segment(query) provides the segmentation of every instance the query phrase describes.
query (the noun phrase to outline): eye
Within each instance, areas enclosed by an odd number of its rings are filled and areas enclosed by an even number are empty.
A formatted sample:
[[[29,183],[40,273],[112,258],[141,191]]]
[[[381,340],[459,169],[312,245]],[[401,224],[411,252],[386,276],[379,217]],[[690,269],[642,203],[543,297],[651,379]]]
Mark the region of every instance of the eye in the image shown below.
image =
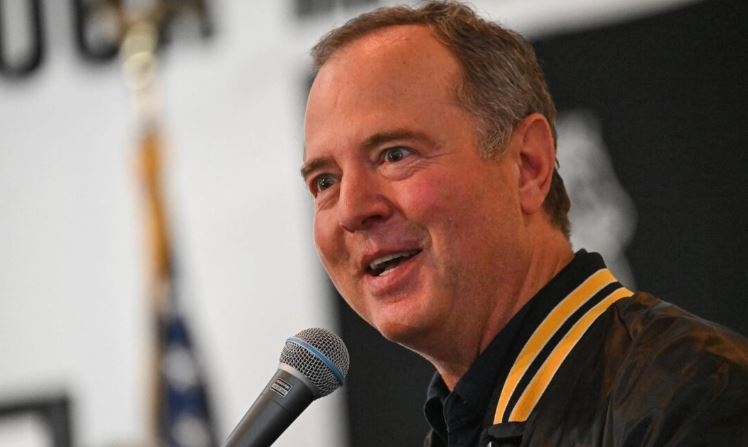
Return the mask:
[[[323,174],[316,177],[312,180],[312,190],[313,194],[323,191],[331,187],[335,182],[335,178],[331,175],[327,174]]]
[[[383,161],[390,163],[398,162],[406,157],[412,153],[409,149],[402,147],[396,147],[390,148],[385,150],[383,154]]]

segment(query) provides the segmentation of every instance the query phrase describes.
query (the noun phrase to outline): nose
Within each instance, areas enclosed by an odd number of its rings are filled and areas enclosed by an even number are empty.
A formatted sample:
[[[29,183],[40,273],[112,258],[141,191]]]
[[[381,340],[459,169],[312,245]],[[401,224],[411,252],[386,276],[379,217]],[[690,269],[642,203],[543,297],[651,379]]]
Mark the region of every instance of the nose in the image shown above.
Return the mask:
[[[349,232],[354,232],[368,229],[377,224],[385,221],[392,215],[393,207],[385,188],[375,174],[368,174],[364,172],[350,172],[341,179],[337,208],[339,223],[342,228]]]

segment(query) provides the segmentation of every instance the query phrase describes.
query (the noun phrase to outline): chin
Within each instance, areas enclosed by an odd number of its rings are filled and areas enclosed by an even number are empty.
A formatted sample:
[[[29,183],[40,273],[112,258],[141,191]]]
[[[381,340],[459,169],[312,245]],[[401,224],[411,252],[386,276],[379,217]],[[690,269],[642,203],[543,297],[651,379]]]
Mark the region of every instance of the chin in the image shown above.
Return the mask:
[[[379,333],[386,339],[392,342],[398,343],[402,343],[402,341],[412,337],[411,333],[414,329],[409,326],[398,324],[391,323],[389,324],[380,324],[375,326]]]
[[[402,320],[388,320],[374,325],[374,326],[385,339],[412,349],[420,345],[419,341],[429,332],[422,324],[416,324],[416,322],[406,322]]]
[[[424,298],[424,293],[404,293],[399,296],[373,303],[369,308],[369,314],[367,320],[388,340],[402,345],[411,346],[430,332],[444,319],[434,302]]]

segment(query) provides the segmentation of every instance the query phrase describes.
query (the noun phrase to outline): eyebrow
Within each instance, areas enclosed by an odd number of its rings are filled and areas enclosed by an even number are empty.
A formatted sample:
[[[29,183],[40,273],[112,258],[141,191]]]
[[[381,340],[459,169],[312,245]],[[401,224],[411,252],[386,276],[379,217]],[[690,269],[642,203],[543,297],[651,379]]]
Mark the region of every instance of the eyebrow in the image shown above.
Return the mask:
[[[376,133],[366,138],[360,145],[363,150],[367,151],[392,141],[407,139],[422,141],[433,145],[435,142],[424,133],[406,129],[395,129],[390,131]],[[301,175],[305,178],[309,173],[329,164],[333,163],[332,157],[319,157],[304,162],[300,170]]]
[[[372,135],[365,140],[364,141],[361,146],[365,149],[370,149],[395,140],[399,140],[408,139],[417,140],[429,143],[433,143],[433,141],[423,133],[407,129],[395,129],[391,131],[377,133]]]
[[[304,162],[300,170],[301,176],[305,178],[312,172],[319,169],[324,166],[333,163],[332,158],[330,157],[321,157],[319,158],[315,158],[311,160]]]

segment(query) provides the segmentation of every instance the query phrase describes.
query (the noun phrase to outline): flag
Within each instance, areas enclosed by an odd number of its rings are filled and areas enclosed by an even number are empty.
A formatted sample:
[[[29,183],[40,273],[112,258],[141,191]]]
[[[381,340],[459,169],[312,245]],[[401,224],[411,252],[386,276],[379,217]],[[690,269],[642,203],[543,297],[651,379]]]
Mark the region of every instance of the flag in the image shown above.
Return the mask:
[[[208,401],[198,362],[195,356],[186,324],[182,316],[175,312],[167,312],[160,320],[160,338],[162,343],[160,369],[161,384],[160,421],[162,443],[169,447],[214,447],[216,443],[210,415]]]

